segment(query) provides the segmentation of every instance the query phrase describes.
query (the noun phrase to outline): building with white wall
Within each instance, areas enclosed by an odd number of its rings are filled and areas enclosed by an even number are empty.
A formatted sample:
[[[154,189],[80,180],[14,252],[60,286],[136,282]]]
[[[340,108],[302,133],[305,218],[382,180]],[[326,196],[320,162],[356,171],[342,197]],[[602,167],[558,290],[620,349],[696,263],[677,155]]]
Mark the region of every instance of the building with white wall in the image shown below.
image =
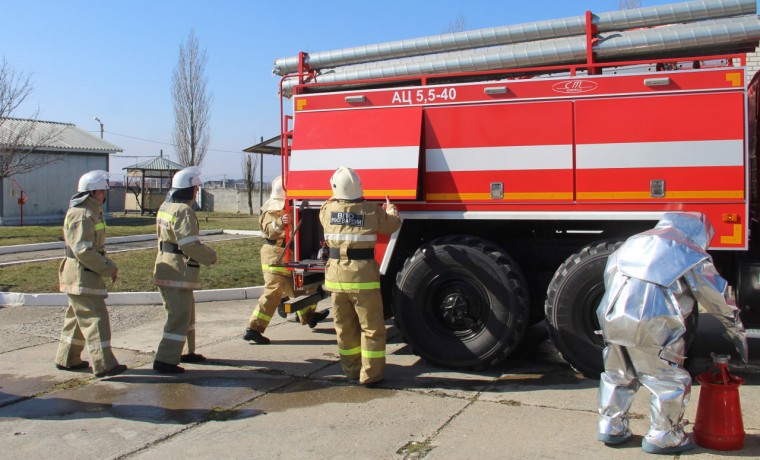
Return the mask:
[[[0,226],[13,226],[21,224],[23,212],[23,225],[32,225],[62,222],[65,215],[70,197],[75,194],[79,177],[90,170],[102,169],[108,171],[110,154],[123,151],[118,146],[90,134],[72,124],[47,121],[36,121],[9,118],[1,120],[0,129],[10,133],[24,124],[33,123],[34,129],[47,134],[43,136],[36,136],[34,132],[25,138],[32,139],[44,139],[34,145],[33,155],[47,155],[53,161],[30,172],[19,174],[0,180]],[[26,198],[23,207],[19,203],[22,189]],[[4,134],[0,139],[9,139]],[[0,155],[2,155],[2,145],[0,145]]]

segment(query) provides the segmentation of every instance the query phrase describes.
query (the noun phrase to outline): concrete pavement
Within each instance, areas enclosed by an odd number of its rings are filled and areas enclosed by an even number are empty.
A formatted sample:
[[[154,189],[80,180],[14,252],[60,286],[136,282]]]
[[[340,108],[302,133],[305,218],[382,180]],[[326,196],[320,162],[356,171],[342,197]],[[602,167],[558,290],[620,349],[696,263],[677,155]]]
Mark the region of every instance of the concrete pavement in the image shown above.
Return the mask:
[[[206,365],[183,365],[188,371],[180,376],[156,375],[150,368],[163,325],[162,306],[112,306],[113,344],[118,359],[130,367],[123,375],[95,380],[89,370],[82,372],[57,371],[52,364],[63,315],[63,307],[0,307],[0,458],[146,458],[150,459],[199,458],[461,459],[544,458],[647,458],[639,446],[648,424],[648,394],[642,388],[633,407],[634,441],[613,449],[596,441],[596,381],[584,379],[559,360],[539,328],[533,328],[523,347],[509,360],[496,368],[477,372],[457,372],[428,365],[409,352],[390,322],[386,380],[375,389],[353,385],[342,377],[331,317],[313,330],[276,316],[265,334],[273,340],[271,346],[251,345],[240,339],[253,301],[206,302],[197,305],[198,352],[210,358]],[[698,458],[760,457],[760,359],[734,369],[749,380],[740,390],[747,436],[744,450],[736,452],[716,452],[699,447],[686,455]],[[690,367],[695,374],[707,367],[707,353],[723,346],[703,314],[700,323],[700,335]],[[700,389],[695,382],[686,418],[694,421]],[[760,346],[753,341],[750,354],[760,358]]]

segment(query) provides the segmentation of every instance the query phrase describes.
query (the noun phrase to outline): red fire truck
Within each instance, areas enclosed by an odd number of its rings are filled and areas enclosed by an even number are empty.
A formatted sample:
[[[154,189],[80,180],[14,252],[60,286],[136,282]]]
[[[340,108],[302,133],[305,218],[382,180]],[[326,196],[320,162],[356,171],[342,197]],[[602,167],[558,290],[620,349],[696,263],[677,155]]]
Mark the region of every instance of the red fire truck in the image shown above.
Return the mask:
[[[350,166],[360,174],[367,200],[384,200],[387,194],[399,207],[403,223],[398,233],[377,242],[376,255],[382,274],[382,290],[386,311],[414,352],[433,363],[458,368],[478,368],[499,362],[517,347],[528,325],[546,319],[552,340],[566,361],[585,375],[599,377],[602,343],[595,311],[604,291],[603,272],[608,255],[627,237],[650,228],[666,211],[694,211],[706,214],[717,232],[710,248],[720,273],[730,281],[747,327],[760,323],[760,260],[757,243],[749,237],[757,225],[757,111],[758,78],[746,82],[744,51],[757,45],[757,36],[745,37],[727,53],[713,45],[651,51],[642,56],[620,52],[625,60],[600,59],[597,50],[604,36],[593,14],[586,12],[583,28],[584,60],[579,63],[512,67],[355,79],[356,64],[348,63],[343,81],[328,80],[333,73],[314,70],[306,53],[299,54],[296,69],[287,73],[280,88],[292,103],[291,115],[283,115],[283,137],[292,139],[291,149],[283,142],[283,176],[296,224],[290,265],[299,283],[318,282],[324,267],[318,256],[323,238],[317,210],[331,196],[329,177],[338,166]],[[462,50],[451,52],[456,59],[467,55]],[[393,58],[408,67],[409,57]]]

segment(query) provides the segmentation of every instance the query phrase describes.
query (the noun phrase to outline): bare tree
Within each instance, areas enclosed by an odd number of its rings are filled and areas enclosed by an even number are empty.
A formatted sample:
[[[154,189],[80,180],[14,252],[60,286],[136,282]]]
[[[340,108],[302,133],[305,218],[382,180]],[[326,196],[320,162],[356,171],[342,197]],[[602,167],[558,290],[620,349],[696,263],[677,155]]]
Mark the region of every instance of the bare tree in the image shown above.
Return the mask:
[[[258,158],[246,153],[242,160],[241,164],[246,190],[248,197],[249,215],[253,215],[253,194],[255,187],[255,180],[258,163]]]
[[[15,113],[32,92],[33,87],[30,75],[16,70],[3,58],[0,64],[0,179],[29,172],[50,163],[60,160],[63,156],[57,155],[43,154],[39,152],[39,147],[49,144],[55,140],[65,128],[55,124],[41,123],[37,121],[37,111],[28,118],[14,118]]]
[[[453,33],[465,31],[467,26],[467,22],[465,17],[463,14],[459,14],[454,22],[450,22],[445,32],[446,33]]]
[[[200,166],[205,158],[208,148],[210,136],[209,131],[210,107],[214,96],[208,91],[205,70],[207,59],[206,50],[201,51],[194,30],[191,30],[186,42],[180,45],[178,61],[173,74],[172,85],[173,104],[175,120],[173,139],[177,155],[180,163],[187,166],[195,165]]]
[[[619,10],[640,8],[641,6],[641,0],[619,0]]]

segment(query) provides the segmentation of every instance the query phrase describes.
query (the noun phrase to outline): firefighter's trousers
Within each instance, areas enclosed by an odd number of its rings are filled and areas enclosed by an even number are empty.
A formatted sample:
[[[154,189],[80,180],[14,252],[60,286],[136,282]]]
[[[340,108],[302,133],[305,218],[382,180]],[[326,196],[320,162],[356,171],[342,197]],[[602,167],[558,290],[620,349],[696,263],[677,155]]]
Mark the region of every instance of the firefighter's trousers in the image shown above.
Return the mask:
[[[64,324],[56,357],[56,364],[66,367],[74,366],[82,362],[81,354],[86,344],[88,349],[92,368],[94,373],[101,373],[111,369],[118,364],[110,345],[111,331],[108,311],[103,297],[86,295],[78,295],[68,294],[68,307],[65,314]]]
[[[193,291],[189,289],[181,289],[170,287],[158,286],[167,315],[164,331],[156,353],[155,360],[166,363],[176,365],[180,364],[180,358],[183,353],[187,354],[195,352],[195,305]]]
[[[657,348],[647,349],[610,344],[603,351],[605,371],[601,375],[599,394],[599,433],[605,435],[627,436],[631,434],[628,422],[628,413],[638,387],[643,386],[650,391],[650,428],[645,437],[646,442],[663,448],[680,446],[690,443],[690,438],[684,432],[682,419],[691,392],[691,378],[688,372],[678,365],[660,358]]]
[[[341,364],[345,374],[349,379],[357,379],[364,384],[378,382],[383,379],[385,363],[386,331],[384,320],[382,299],[379,288],[358,293],[342,292],[333,292],[332,297],[334,321],[336,331]]]
[[[284,296],[288,298],[295,298],[296,294],[294,290],[292,276],[273,273],[264,271],[264,291],[260,297],[257,305],[254,309],[250,317],[248,327],[250,329],[262,333],[266,330],[271,320],[272,316],[277,309]],[[313,314],[316,310],[316,305],[312,305],[301,310],[298,314],[301,325],[307,324]]]

